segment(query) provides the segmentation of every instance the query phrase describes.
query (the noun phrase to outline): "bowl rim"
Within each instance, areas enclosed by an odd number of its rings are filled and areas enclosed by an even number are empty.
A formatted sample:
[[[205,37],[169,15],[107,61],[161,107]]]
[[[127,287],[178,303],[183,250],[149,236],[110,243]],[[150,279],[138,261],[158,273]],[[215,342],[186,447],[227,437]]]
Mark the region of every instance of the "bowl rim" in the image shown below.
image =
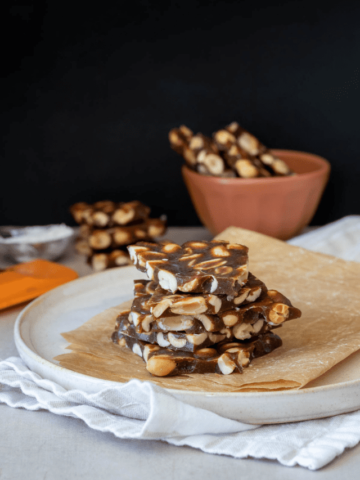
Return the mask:
[[[75,233],[74,228],[66,224],[65,224],[72,232],[69,231],[69,235],[59,238],[55,239],[51,239],[39,242],[33,242],[35,241],[27,242],[12,242],[7,243],[0,240],[0,248],[5,246],[8,247],[12,247],[17,248],[24,245],[36,246],[45,245],[53,243],[60,241],[68,240],[69,241],[74,239]],[[28,225],[24,226],[8,225],[4,225],[0,226],[0,230],[9,230],[14,229],[14,230],[18,229],[19,230],[31,227],[48,227],[62,225],[60,224],[48,224],[44,225]]]
[[[266,181],[267,184],[272,183],[297,182],[298,180],[309,179],[324,175],[329,175],[331,169],[331,165],[328,160],[318,155],[307,152],[283,149],[271,149],[272,152],[280,158],[282,154],[294,154],[305,157],[313,162],[319,167],[315,170],[307,173],[299,173],[293,176],[266,177],[248,178],[232,178],[216,176],[206,175],[201,174],[191,169],[185,164],[182,167],[183,172],[187,175],[197,177],[212,183],[240,184],[257,184]]]

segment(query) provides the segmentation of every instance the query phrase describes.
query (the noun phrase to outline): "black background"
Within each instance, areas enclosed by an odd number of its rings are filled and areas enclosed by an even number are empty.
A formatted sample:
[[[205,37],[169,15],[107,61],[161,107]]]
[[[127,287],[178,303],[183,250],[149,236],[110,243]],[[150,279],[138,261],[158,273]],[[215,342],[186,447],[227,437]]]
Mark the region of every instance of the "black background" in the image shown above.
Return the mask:
[[[122,201],[139,199],[152,206],[154,215],[167,213],[170,225],[195,225],[199,223],[180,175],[181,158],[169,149],[167,134],[172,127],[185,124],[194,130],[208,134],[234,120],[255,134],[268,146],[313,152],[326,158],[332,163],[331,180],[312,224],[324,224],[348,214],[360,213],[359,191],[360,161],[359,148],[360,2],[339,1],[335,3],[294,1],[272,3],[209,1],[204,4],[196,1],[168,2],[133,1],[125,2],[20,1],[0,4],[3,36],[1,62],[1,201],[0,224],[41,224],[64,221],[71,223],[67,206],[76,201],[94,201],[107,198]]]

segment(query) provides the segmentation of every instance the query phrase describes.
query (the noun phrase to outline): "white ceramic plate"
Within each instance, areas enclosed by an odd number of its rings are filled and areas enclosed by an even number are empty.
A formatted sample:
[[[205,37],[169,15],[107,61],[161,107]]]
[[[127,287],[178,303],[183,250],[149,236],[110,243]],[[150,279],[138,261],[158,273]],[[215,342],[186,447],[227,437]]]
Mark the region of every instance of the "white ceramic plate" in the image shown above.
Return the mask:
[[[53,358],[68,351],[64,350],[67,344],[60,334],[77,328],[93,316],[107,308],[117,305],[132,298],[133,280],[142,275],[133,267],[124,267],[106,271],[78,279],[55,289],[40,297],[27,306],[20,314],[15,325],[15,341],[19,354],[28,367],[43,377],[54,381],[68,389],[82,389],[88,392],[95,392],[107,386],[114,386],[115,382],[105,381],[68,370],[59,366]],[[353,355],[316,381],[315,387],[294,391],[263,393],[215,393],[169,390],[176,397],[192,405],[202,407],[229,418],[249,423],[259,424],[268,423],[281,423],[326,417],[360,409],[360,353]],[[338,378],[345,380],[339,383]]]

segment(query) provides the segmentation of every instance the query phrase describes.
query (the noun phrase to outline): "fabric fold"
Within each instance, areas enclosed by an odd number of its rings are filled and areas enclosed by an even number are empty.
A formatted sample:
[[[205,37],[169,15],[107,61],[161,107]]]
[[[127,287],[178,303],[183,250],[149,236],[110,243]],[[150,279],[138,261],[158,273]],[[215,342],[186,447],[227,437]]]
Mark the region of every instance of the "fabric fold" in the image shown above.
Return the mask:
[[[66,390],[58,384],[42,378],[27,368],[20,358],[12,357],[0,363],[0,402],[14,408],[23,408],[29,410],[47,410],[55,414],[81,419],[88,427],[101,432],[108,432],[121,439],[134,439],[161,440],[176,446],[187,446],[198,449],[206,453],[228,455],[237,458],[262,458],[276,460],[283,465],[288,466],[298,465],[313,470],[319,469],[330,462],[347,448],[355,446],[360,440],[360,411],[330,418],[290,424],[262,426],[249,425],[222,417],[206,410],[194,407],[178,400],[159,386],[134,380],[114,388],[106,388],[94,394],[87,394],[78,390]]]

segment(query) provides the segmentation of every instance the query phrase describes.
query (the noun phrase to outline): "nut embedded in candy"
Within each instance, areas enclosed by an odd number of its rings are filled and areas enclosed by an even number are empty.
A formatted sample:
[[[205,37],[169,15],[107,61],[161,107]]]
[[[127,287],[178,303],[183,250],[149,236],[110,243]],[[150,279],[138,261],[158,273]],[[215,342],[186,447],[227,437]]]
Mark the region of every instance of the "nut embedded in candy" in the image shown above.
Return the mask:
[[[112,220],[115,225],[126,225],[132,222],[140,220],[144,220],[148,219],[150,212],[150,208],[138,201],[131,201],[133,202],[120,203],[114,211],[112,215]]]
[[[234,135],[230,132],[227,130],[223,129],[214,133],[214,135],[213,135],[215,143],[220,151],[227,151],[231,149],[236,143],[236,139]]]
[[[139,279],[134,281],[134,296],[137,297],[143,296],[152,295],[155,293],[156,289],[158,286],[156,282],[151,281],[143,279]]]
[[[198,161],[204,169],[202,173],[205,172],[210,175],[221,175],[225,169],[225,165],[223,159],[219,155],[212,153],[204,153],[203,155],[199,154]]]
[[[169,131],[169,139],[171,147],[179,154],[183,155],[183,150],[187,146],[193,135],[193,132],[185,126],[183,125],[179,128],[175,128]]]
[[[90,264],[95,271],[101,271],[109,268],[127,265],[131,263],[129,256],[127,253],[121,250],[114,250],[108,253],[93,253],[90,255],[88,260]]]
[[[175,371],[177,366],[175,361],[167,356],[161,356],[153,355],[147,362],[146,367],[148,371],[152,374],[156,376],[167,376],[171,374]]]
[[[240,177],[245,178],[253,178],[259,176],[259,171],[256,167],[250,160],[244,159],[242,160],[237,160],[235,164],[235,168]]]

